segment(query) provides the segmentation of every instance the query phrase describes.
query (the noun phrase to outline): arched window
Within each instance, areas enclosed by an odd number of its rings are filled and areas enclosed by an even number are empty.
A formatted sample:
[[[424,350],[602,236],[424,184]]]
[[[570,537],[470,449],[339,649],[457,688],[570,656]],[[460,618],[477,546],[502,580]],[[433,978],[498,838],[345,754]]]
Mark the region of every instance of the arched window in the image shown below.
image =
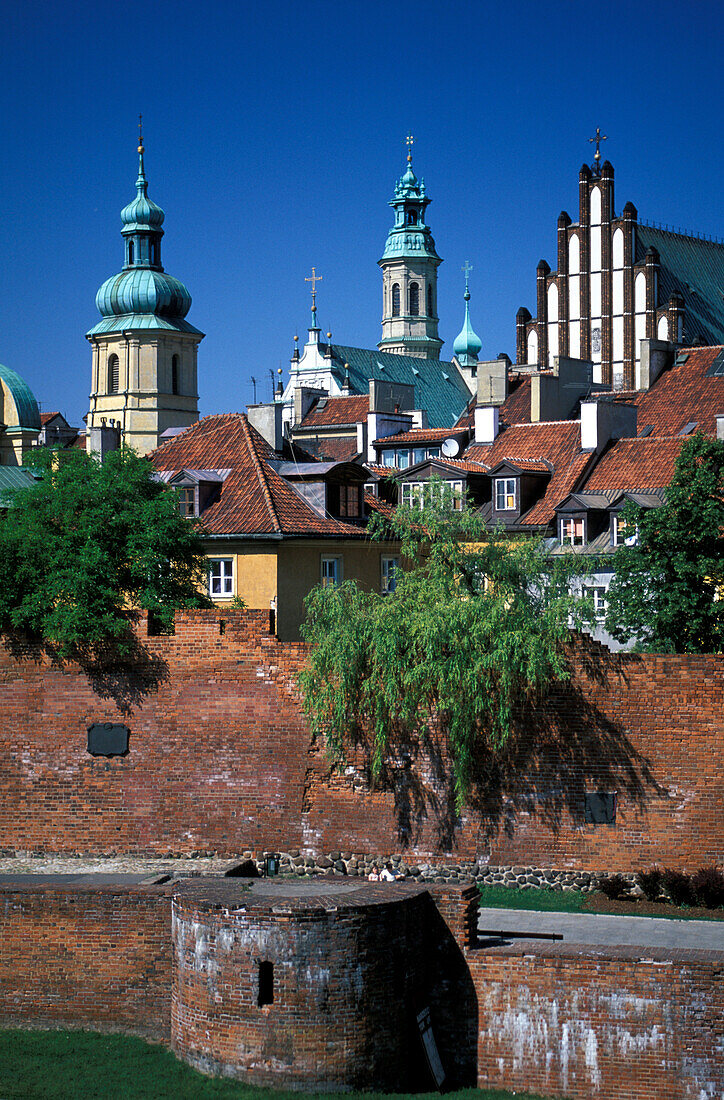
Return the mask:
[[[400,315],[400,287],[398,283],[392,285],[392,310],[391,308],[392,316],[396,317]]]
[[[412,282],[409,287],[409,314],[412,316],[418,316],[420,304],[419,299],[419,284],[415,282]]]
[[[432,284],[428,284],[427,291],[427,314],[430,318],[434,315],[433,308],[433,297]]]
[[[410,209],[412,210],[408,210],[407,217],[407,225],[413,225],[417,224],[417,211]]]
[[[134,243],[132,240],[128,242],[128,262],[131,266],[134,262]]]
[[[158,247],[157,242],[153,242],[150,247],[151,257],[151,264],[157,265],[158,261]]]
[[[171,390],[172,394],[177,395],[179,392],[179,355],[174,354],[172,358],[171,373]]]
[[[114,354],[109,357],[108,364],[108,383],[107,387],[108,393],[119,393],[119,360],[117,355]]]

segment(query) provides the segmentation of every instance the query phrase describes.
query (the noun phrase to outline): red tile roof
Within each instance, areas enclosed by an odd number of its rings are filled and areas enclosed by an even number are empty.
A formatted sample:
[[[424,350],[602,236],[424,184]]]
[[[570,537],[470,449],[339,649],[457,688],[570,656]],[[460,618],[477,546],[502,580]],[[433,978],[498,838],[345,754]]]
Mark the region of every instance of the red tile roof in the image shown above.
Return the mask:
[[[544,525],[553,520],[555,506],[577,487],[592,458],[591,453],[580,450],[580,421],[558,421],[514,424],[502,431],[492,445],[470,445],[464,457],[492,467],[505,460],[522,467],[527,463],[532,463],[534,468],[547,468],[545,463],[549,463],[553,470],[550,480],[541,499],[520,519],[521,526]]]
[[[656,379],[650,390],[630,395],[628,399],[638,406],[638,431],[650,424],[654,429],[653,434],[660,436],[675,436],[688,422],[696,422],[699,429],[708,435],[716,432],[716,415],[724,413],[724,377],[708,377],[706,372],[723,348],[719,347],[681,348],[678,357],[687,357],[685,362],[671,366]]]
[[[500,408],[500,422],[509,425],[530,422],[530,398],[531,380],[529,374],[522,377],[512,375],[509,380],[510,390],[508,397],[505,402]],[[467,408],[456,422],[455,429],[466,428],[474,428],[474,412],[478,401],[474,397],[469,403]]]
[[[304,448],[318,459],[339,462],[352,460],[358,455],[357,434],[335,438],[303,436]]]
[[[460,428],[444,428],[440,429],[414,429],[375,440],[375,446],[381,446],[391,444],[435,442],[446,439],[458,432]]]
[[[302,498],[269,464],[275,453],[251,425],[244,414],[222,414],[204,418],[151,453],[148,457],[158,471],[178,471],[184,469],[231,469],[223,483],[220,499],[203,513],[201,519],[206,532],[217,535],[286,534],[362,538],[361,528],[316,513]]]
[[[352,395],[327,398],[321,408],[319,400],[314,403],[298,427],[303,428],[354,424],[366,421],[369,410],[369,395]]]
[[[54,418],[61,415],[57,410],[52,412],[41,412],[40,417],[41,422],[41,426],[44,426],[50,421]]]
[[[673,475],[676,460],[687,437],[676,436],[665,438],[650,436],[645,438],[623,439],[615,441],[599,461],[586,481],[584,488],[588,491],[624,490],[631,491],[664,488],[669,484]]]

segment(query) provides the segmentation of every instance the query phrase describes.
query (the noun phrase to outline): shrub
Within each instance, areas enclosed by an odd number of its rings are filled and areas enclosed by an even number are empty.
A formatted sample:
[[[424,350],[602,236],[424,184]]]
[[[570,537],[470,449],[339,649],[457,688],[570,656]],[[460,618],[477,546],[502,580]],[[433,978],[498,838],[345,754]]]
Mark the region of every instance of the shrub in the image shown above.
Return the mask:
[[[636,876],[636,880],[647,899],[651,901],[658,901],[662,891],[662,871],[658,868],[654,868],[647,872],[639,872]]]
[[[716,908],[724,906],[724,872],[715,866],[701,868],[691,879],[691,889],[696,904],[709,908]]]
[[[605,896],[611,900],[615,900],[624,897],[628,894],[629,885],[625,878],[619,874],[612,874],[614,875],[604,876],[599,880],[598,888]]]
[[[693,901],[693,895],[690,878],[687,874],[676,870],[667,869],[663,872],[662,880],[665,891],[673,903],[678,906],[691,905]]]

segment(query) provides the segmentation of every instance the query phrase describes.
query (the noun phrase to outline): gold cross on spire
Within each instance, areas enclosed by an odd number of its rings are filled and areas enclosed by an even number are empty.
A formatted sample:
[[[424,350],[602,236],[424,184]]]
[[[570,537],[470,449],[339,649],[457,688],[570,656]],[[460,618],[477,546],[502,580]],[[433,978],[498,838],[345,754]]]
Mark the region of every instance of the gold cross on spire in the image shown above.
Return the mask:
[[[599,166],[600,158],[600,142],[607,140],[607,135],[602,135],[599,127],[597,127],[595,136],[589,139],[589,143],[596,143],[596,150],[594,156],[594,168],[597,170]]]
[[[408,132],[406,139],[405,138],[408,151],[407,154],[407,162],[411,164],[412,158],[412,147],[414,143],[414,138],[411,132]]]
[[[138,148],[139,154],[144,152],[142,132],[142,114],[139,114],[139,122],[138,127],[139,131]]]
[[[316,309],[316,281],[322,281],[323,277],[321,276],[317,276],[315,267],[313,265],[312,270],[312,275],[309,277],[305,277],[305,281],[312,283],[312,310]]]

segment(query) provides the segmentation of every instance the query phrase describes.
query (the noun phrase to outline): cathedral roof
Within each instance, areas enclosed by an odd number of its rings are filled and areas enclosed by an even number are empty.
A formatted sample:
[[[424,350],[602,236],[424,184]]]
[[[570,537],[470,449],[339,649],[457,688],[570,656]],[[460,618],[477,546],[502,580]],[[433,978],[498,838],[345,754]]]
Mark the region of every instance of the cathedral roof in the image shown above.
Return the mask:
[[[660,266],[658,299],[665,304],[673,294],[681,295],[686,305],[684,342],[694,344],[700,343],[721,344],[724,340],[724,303],[721,298],[724,285],[724,244],[697,238],[638,223],[636,227],[636,263],[641,262],[648,248],[655,247],[659,254]]]
[[[426,410],[430,428],[441,428],[454,424],[465,408],[470,397],[470,392],[457,367],[453,363],[368,349],[331,345],[332,357],[331,368],[336,380],[342,385],[345,373],[345,364],[349,364],[349,381],[351,390],[358,394],[368,393],[370,379],[414,386],[414,408]]]

